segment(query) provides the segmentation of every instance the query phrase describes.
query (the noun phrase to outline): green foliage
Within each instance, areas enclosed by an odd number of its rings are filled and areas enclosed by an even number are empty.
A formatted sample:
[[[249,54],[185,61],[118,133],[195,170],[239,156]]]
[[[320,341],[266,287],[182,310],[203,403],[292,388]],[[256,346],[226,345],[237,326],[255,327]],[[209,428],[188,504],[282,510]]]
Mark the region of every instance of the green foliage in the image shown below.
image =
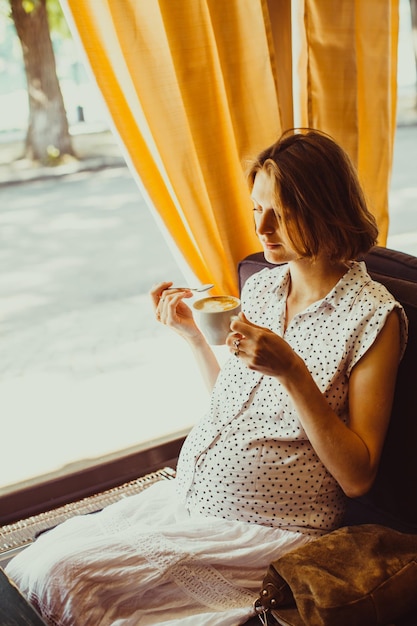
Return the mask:
[[[26,13],[29,14],[33,12],[36,8],[39,2],[39,0],[22,0],[22,5]]]
[[[0,15],[7,17],[11,19],[11,11],[10,0],[0,0]],[[36,9],[36,5],[38,4],[40,0],[21,0],[22,6],[26,13],[30,14],[32,12]]]
[[[0,0],[0,19],[2,18],[11,19],[11,9],[9,0]]]
[[[50,31],[54,34],[58,34],[63,39],[71,38],[71,34],[60,4],[59,0],[46,0],[46,6]],[[12,19],[11,16],[11,11],[10,0],[0,0],[0,18]],[[30,13],[36,9],[36,6],[40,0],[22,0],[22,5],[26,12],[26,13]]]
[[[46,5],[48,16],[48,20],[51,32],[59,34],[63,38],[71,38],[71,34],[69,29],[60,4],[59,0],[46,0]]]

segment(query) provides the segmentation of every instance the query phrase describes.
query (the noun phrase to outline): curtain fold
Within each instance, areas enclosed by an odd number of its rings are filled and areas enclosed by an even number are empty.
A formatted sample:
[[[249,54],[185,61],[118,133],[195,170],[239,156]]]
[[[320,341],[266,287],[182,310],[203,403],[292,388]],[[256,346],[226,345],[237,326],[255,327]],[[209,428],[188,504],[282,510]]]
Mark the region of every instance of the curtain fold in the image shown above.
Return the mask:
[[[243,172],[245,161],[275,140],[283,130],[293,126],[294,107],[300,107],[302,124],[327,131],[347,149],[356,165],[380,227],[380,244],[385,244],[388,225],[388,193],[395,125],[396,79],[396,46],[398,34],[398,0],[254,0],[102,0],[99,7],[96,0],[62,0],[63,6],[76,29],[97,82],[132,165],[147,194],[189,267],[202,282],[214,282],[217,293],[237,294],[236,265],[243,256],[260,249],[254,230],[250,200]],[[292,78],[293,64],[291,32],[296,6],[302,13],[298,31],[303,51],[300,61],[300,95],[294,103]]]
[[[396,121],[397,90],[396,86],[399,15],[398,0],[338,0],[303,0],[299,6],[303,14],[305,31],[301,64],[301,117],[303,125],[319,128],[333,136],[348,152],[356,165],[372,211],[376,217],[380,233],[379,244],[385,246],[388,232],[388,199]]]
[[[190,2],[173,2],[169,0],[103,0],[98,9],[96,0],[67,0],[67,5],[99,87],[104,97],[117,130],[146,191],[187,262],[202,282],[214,282],[217,292],[237,293],[236,266],[238,259],[260,248],[254,232],[251,206],[242,167],[245,160],[273,141],[282,131],[277,94],[277,76],[272,68],[273,52],[265,2],[258,0],[229,0],[225,3],[214,0],[194,0]]]

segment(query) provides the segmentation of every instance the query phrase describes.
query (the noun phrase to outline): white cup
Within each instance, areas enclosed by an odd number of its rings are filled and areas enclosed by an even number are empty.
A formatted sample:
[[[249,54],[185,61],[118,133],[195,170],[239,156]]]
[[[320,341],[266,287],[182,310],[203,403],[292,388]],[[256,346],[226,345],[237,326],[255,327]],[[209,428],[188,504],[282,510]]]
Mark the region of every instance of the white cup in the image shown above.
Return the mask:
[[[240,300],[234,296],[224,295],[218,296],[209,296],[194,302],[193,306],[197,313],[198,317],[198,323],[209,344],[214,345],[221,345],[225,343],[230,330],[231,319],[239,313],[240,309]]]

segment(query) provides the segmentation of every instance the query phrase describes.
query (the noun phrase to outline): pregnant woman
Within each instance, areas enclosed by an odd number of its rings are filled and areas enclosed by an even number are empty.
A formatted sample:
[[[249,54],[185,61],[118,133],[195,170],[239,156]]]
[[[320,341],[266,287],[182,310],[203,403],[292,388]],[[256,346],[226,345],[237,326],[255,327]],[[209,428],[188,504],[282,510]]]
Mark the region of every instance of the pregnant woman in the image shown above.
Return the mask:
[[[313,130],[288,132],[255,159],[248,174],[256,230],[267,260],[277,267],[263,270],[248,280],[241,295],[242,311],[232,323],[226,340],[232,354],[222,370],[186,303],[192,293],[186,290],[172,291],[170,281],[155,286],[151,292],[157,320],[178,332],[191,347],[212,394],[208,411],[187,437],[178,462],[176,479],[159,483],[96,514],[76,517],[47,533],[10,562],[7,571],[49,624],[63,626],[136,626],[156,624],[170,626],[230,626],[244,623],[254,613],[252,606],[269,562],[290,550],[337,528],[343,520],[345,497],[367,493],[375,477],[388,424],[398,365],[406,344],[407,322],[402,308],[383,286],[373,281],[359,258],[373,246],[378,235],[374,220],[368,210],[356,174],[346,154],[330,137]]]

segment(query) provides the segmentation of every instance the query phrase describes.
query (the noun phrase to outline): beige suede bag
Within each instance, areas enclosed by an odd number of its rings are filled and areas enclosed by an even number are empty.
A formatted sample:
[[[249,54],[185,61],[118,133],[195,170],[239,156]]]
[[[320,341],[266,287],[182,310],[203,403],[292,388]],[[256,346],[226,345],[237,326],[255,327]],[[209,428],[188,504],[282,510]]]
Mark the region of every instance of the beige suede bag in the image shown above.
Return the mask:
[[[264,611],[269,612],[281,623],[290,626],[374,626],[392,623],[398,618],[417,608],[417,535],[402,533],[380,525],[368,524],[341,528],[288,553],[269,565],[255,608],[260,614]]]

